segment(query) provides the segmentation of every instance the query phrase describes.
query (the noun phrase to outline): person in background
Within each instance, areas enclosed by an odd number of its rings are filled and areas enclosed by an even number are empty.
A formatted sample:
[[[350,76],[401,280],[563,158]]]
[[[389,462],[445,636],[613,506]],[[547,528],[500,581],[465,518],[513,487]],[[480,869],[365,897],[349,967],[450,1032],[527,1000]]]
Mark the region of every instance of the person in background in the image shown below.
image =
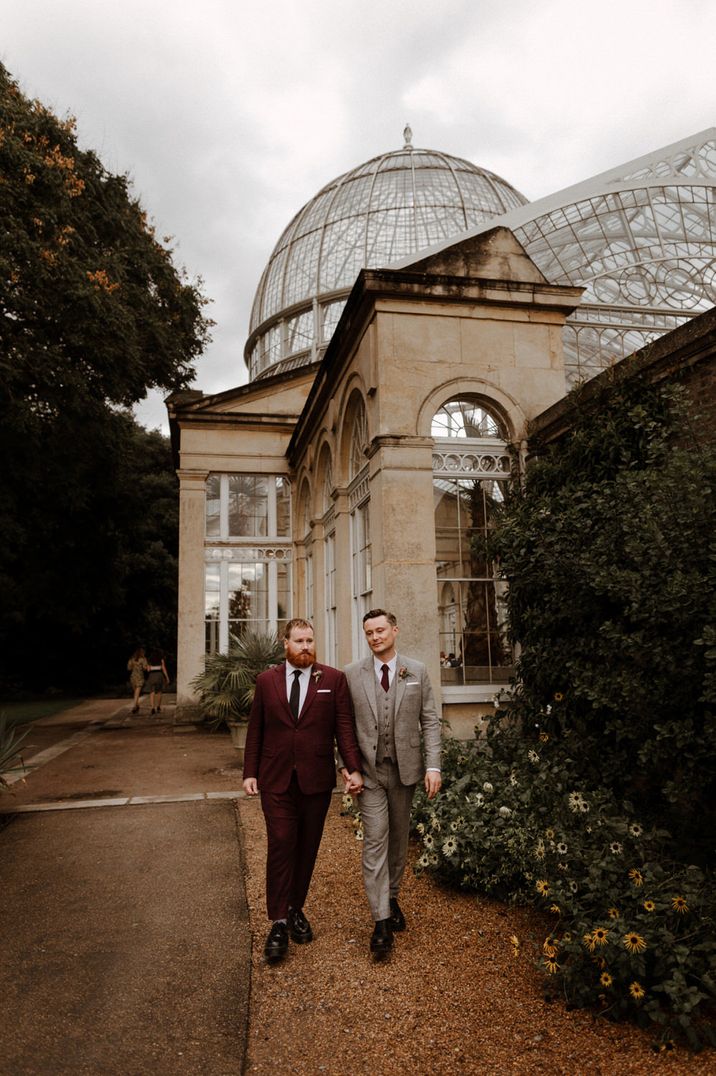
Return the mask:
[[[127,663],[127,669],[130,674],[130,683],[133,693],[133,707],[131,712],[134,714],[139,712],[139,703],[141,692],[145,682],[145,676],[149,669],[149,665],[147,661],[143,647],[137,647]]]
[[[162,692],[170,682],[163,653],[159,648],[151,649],[148,656],[148,676],[146,682],[146,687],[150,700],[151,714],[160,713],[161,709]]]

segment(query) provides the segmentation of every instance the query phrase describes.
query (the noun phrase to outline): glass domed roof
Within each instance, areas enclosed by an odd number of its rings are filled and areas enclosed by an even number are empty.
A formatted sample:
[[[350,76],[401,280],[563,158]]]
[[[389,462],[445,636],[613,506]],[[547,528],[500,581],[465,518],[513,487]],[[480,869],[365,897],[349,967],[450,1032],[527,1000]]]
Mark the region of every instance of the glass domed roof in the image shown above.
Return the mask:
[[[310,363],[320,358],[336,326],[347,297],[361,269],[381,267],[453,237],[527,203],[527,199],[503,179],[469,161],[432,150],[413,148],[410,127],[405,127],[403,148],[376,157],[331,181],[299,211],[281,235],[263,273],[254,300],[245,355],[251,379]]]

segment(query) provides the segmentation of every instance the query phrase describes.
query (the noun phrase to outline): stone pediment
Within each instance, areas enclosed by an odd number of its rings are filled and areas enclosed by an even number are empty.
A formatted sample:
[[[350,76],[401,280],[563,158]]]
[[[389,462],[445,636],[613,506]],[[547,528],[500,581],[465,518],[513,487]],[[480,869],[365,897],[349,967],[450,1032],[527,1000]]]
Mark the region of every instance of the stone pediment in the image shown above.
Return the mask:
[[[408,272],[417,272],[433,275],[478,278],[540,284],[548,284],[547,279],[531,259],[510,230],[504,227],[498,227],[459,241],[441,250],[408,264],[403,262],[402,270]]]

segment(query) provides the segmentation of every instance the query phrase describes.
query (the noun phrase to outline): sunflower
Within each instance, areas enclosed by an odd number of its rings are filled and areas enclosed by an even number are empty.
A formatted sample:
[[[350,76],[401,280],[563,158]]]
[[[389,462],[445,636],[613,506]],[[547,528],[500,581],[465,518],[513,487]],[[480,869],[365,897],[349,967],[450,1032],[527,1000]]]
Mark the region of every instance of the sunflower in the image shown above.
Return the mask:
[[[546,896],[549,892],[549,885],[548,881],[544,880],[537,880],[535,883],[535,887],[541,896]]]
[[[643,876],[641,872],[636,868],[631,868],[628,873],[628,876],[633,883],[635,887],[640,888],[643,884]]]
[[[592,933],[585,933],[583,936],[583,942],[590,952],[594,952],[596,944],[596,941]]]
[[[594,939],[595,944],[602,945],[607,944],[609,930],[605,928],[599,927],[592,930],[592,936]]]
[[[434,843],[434,839],[432,835],[428,833],[423,838],[423,843],[427,849],[432,849]]]
[[[644,910],[650,913],[655,911],[655,903],[651,900],[645,900],[643,903]]]
[[[554,695],[554,701],[559,702],[563,701],[564,697],[563,693],[561,692],[555,692]]]
[[[605,971],[601,974],[600,979],[601,985],[608,988],[612,985],[613,981],[611,974]]]
[[[623,847],[621,843],[617,841],[615,841],[610,844],[610,852],[615,855],[619,855],[623,852]]]
[[[629,932],[623,936],[623,943],[625,947],[630,953],[634,954],[642,952],[647,948],[647,944],[644,938],[636,932]]]
[[[645,995],[645,991],[641,984],[637,981],[634,981],[630,984],[629,991],[631,995],[636,1001],[640,1001]]]
[[[417,866],[421,868],[426,868],[429,864],[429,857],[427,852],[424,852],[419,858],[417,862]]]
[[[612,919],[616,919],[620,918],[620,911],[615,907],[613,907],[608,910],[608,916]]]
[[[562,841],[556,845],[556,850],[559,855],[564,855],[567,853],[568,849],[566,842]]]
[[[549,974],[554,974],[558,971],[560,966],[557,961],[556,956],[552,955],[549,955],[544,958],[544,962],[546,969]]]
[[[553,840],[555,836],[555,832],[553,828],[550,827],[545,830],[545,837],[549,840]]]
[[[539,737],[539,741],[542,743],[547,743],[549,740],[549,734],[543,731],[544,732],[540,732]]]
[[[550,912],[554,914],[560,915],[561,913],[560,907],[556,904],[552,904],[549,909]]]
[[[442,847],[442,851],[445,856],[448,857],[452,855],[456,852],[458,846],[455,838],[450,837],[443,843]]]
[[[642,833],[642,827],[637,823],[632,823],[629,827],[629,832],[632,837],[638,838]]]
[[[689,910],[686,900],[681,896],[674,896],[672,899],[672,906],[675,911],[681,914],[685,914]]]
[[[555,956],[557,951],[557,946],[556,939],[550,935],[543,941],[543,952],[548,956]]]

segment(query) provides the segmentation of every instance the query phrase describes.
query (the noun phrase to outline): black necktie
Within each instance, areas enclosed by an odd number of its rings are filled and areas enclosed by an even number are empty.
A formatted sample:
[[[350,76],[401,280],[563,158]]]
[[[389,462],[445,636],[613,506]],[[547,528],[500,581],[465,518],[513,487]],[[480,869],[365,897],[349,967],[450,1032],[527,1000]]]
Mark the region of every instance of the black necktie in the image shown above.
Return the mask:
[[[295,721],[297,721],[299,716],[300,688],[299,684],[300,672],[299,670],[294,670],[293,673],[294,680],[291,686],[289,701],[290,708]]]
[[[383,664],[382,667],[381,685],[386,694],[389,690],[389,667],[387,664]]]

